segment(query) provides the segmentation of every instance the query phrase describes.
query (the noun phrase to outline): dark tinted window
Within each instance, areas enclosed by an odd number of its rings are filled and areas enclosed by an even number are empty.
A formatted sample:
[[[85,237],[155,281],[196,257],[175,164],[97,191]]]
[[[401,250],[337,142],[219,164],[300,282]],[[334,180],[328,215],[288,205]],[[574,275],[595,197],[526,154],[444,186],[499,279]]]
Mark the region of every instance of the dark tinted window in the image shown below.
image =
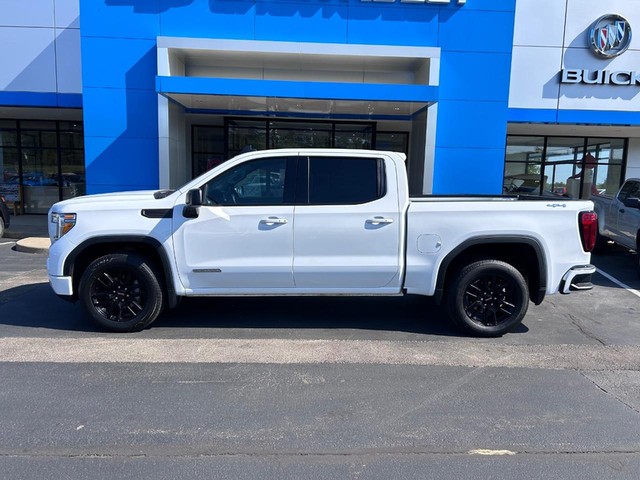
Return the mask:
[[[269,158],[240,164],[212,179],[206,186],[206,205],[279,205],[290,203],[288,191],[285,191],[285,186],[287,167],[287,158]]]
[[[384,176],[382,159],[361,159],[333,157],[329,158],[317,158],[310,158],[309,189],[309,203],[313,205],[328,204],[357,204],[366,203],[378,199],[384,195]]]
[[[620,192],[619,197],[620,200],[623,201],[631,197],[640,197],[640,183],[635,181],[628,181],[623,187]]]

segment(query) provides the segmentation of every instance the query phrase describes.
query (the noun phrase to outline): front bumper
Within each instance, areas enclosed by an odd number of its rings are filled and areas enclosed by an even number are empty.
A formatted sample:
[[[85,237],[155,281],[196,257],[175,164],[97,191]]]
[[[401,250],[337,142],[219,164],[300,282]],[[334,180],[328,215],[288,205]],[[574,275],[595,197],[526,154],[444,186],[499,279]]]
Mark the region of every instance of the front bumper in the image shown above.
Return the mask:
[[[591,277],[596,271],[596,267],[593,265],[581,265],[579,266],[574,266],[563,276],[560,287],[560,292],[566,294],[575,291],[589,290],[593,288],[593,284],[591,282]]]
[[[56,276],[48,275],[50,284],[55,293],[59,296],[66,297],[73,297],[73,286],[72,277],[66,276]]]

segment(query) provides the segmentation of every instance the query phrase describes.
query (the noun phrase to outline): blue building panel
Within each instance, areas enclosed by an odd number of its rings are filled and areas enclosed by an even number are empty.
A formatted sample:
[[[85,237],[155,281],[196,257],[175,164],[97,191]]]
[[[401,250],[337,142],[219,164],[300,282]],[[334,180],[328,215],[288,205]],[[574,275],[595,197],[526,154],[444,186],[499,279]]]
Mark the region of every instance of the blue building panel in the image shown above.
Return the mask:
[[[114,191],[143,190],[156,189],[159,181],[157,164],[158,154],[158,139],[147,139],[120,137],[91,137],[85,136],[86,173],[87,185],[91,187],[90,193],[102,193]]]
[[[155,90],[155,76],[157,72],[157,57],[156,40],[138,39],[104,38],[82,37],[82,52],[83,88],[89,88],[102,87],[106,88],[137,89]]]
[[[196,38],[210,38],[243,39],[251,40],[255,38],[255,18],[256,6],[253,1],[239,1],[165,0],[161,0],[161,6],[159,35]]]
[[[623,125],[640,125],[640,112],[632,111],[603,111],[581,110],[558,110],[557,119],[558,123],[598,124]]]
[[[255,39],[260,40],[329,43],[347,43],[347,14],[348,10],[346,6],[307,3],[267,3],[263,2],[256,5],[255,24]]]
[[[440,13],[440,33],[439,46],[446,51],[512,53],[515,7],[515,0],[513,0],[513,7],[511,11],[499,11],[469,10],[462,8],[445,10]]]
[[[133,90],[106,88],[84,88],[84,98],[86,103],[95,106],[85,117],[84,128],[87,137],[119,137],[157,139],[158,135],[157,106],[157,92],[149,90]],[[141,119],[139,112],[150,112],[147,118]],[[151,113],[156,113],[156,118],[151,117]]]
[[[43,92],[24,92],[0,91],[0,106],[10,107],[14,106],[19,107],[47,107],[70,108],[82,108],[83,104],[83,99],[81,94],[66,94]]]
[[[507,119],[507,102],[454,101],[448,100],[438,102],[438,125],[436,147],[459,148],[475,147],[475,148],[504,148],[505,144]]]
[[[346,84],[327,82],[302,82],[267,80],[237,79],[227,79],[192,77],[157,77],[157,88],[159,93],[207,94],[213,92],[219,95],[297,98],[305,99],[368,100],[375,98],[385,98],[390,101],[403,102],[422,102],[427,103],[437,100],[437,87],[418,85],[395,85],[390,89],[388,85],[378,84]]]
[[[354,44],[375,44],[421,46],[436,46],[438,42],[439,20],[440,8],[427,8],[423,5],[419,7],[411,6],[400,8],[394,4],[388,4],[381,7],[360,3],[358,7],[350,7],[349,14],[347,42]],[[372,24],[378,24],[378,28],[372,28]]]
[[[155,39],[158,33],[160,20],[159,15],[161,9],[159,0],[80,0],[81,34],[84,38],[88,36],[110,38],[138,38]],[[183,4],[190,0],[184,0]]]
[[[508,98],[511,61],[511,55],[507,53],[463,52],[454,52],[448,51],[442,53],[441,62],[441,80],[439,90],[439,99],[444,100],[462,100],[495,101],[503,102]]]

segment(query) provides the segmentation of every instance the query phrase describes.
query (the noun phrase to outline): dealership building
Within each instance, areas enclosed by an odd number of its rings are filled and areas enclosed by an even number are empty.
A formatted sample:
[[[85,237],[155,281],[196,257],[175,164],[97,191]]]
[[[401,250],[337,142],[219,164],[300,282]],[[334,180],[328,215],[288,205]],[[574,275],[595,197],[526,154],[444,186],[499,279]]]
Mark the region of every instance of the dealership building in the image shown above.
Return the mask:
[[[640,175],[640,33],[640,3],[633,0],[318,0],[3,0],[0,4],[0,150],[0,193],[16,203],[18,213],[43,214],[55,201],[83,194],[138,189],[175,188],[245,150],[306,147],[362,148],[405,152],[412,194],[494,194],[511,193],[552,194],[581,198],[614,193],[625,178]]]

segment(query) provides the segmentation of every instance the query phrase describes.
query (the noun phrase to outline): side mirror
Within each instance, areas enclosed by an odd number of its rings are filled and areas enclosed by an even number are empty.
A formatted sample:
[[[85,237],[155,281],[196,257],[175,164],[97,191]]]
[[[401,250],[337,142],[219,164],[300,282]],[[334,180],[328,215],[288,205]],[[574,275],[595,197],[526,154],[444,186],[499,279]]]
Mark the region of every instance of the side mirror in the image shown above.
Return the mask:
[[[199,214],[199,207],[203,205],[203,194],[201,189],[192,189],[187,192],[185,206],[183,210],[183,216],[186,218],[198,218]]]
[[[640,198],[635,197],[626,198],[623,202],[626,207],[631,208],[640,209]]]

